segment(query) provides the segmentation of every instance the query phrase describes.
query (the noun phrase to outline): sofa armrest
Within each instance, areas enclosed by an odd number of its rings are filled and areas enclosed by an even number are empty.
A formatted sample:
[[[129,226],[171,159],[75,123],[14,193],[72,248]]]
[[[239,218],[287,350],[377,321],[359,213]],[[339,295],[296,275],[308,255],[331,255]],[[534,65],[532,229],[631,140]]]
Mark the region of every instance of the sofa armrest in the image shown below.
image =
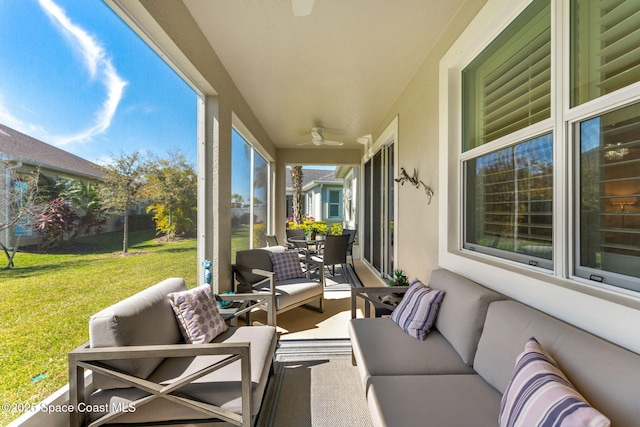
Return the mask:
[[[252,406],[250,352],[250,342],[235,343],[182,344],[91,348],[87,343],[68,354],[69,368],[69,395],[71,407],[78,408],[80,403],[86,403],[84,377],[84,370],[88,369],[117,380],[151,394],[133,403],[138,407],[159,398],[163,398],[188,407],[229,422],[235,425],[251,426],[252,421],[251,410]],[[199,356],[201,355],[228,355],[220,360],[186,377],[167,385],[163,385],[116,370],[103,363],[105,361],[154,357],[173,358]],[[242,416],[210,404],[186,397],[179,393],[180,388],[208,374],[239,360],[241,365]],[[85,424],[85,413],[81,411],[70,411],[70,427],[77,427]],[[123,413],[110,412],[98,420],[104,422],[115,419]]]
[[[365,317],[370,317],[370,305],[386,308],[393,311],[394,307],[384,303],[378,298],[382,296],[398,293],[405,293],[409,286],[382,286],[380,287],[363,287],[351,288],[351,317],[352,319],[356,318],[357,304],[357,298],[363,299],[365,303]]]

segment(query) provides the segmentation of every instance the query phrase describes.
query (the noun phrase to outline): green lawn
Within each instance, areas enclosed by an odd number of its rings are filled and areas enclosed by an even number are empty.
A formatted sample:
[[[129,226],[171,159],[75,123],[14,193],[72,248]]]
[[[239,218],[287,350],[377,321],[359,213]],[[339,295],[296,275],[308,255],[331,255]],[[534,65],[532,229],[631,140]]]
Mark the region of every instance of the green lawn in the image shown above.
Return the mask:
[[[0,373],[2,385],[0,401],[4,403],[36,404],[56,390],[67,383],[67,353],[88,340],[88,320],[91,315],[112,304],[168,277],[183,277],[190,288],[197,283],[196,239],[165,243],[155,243],[155,231],[132,232],[129,237],[129,255],[121,256],[121,233],[110,233],[83,240],[84,249],[75,253],[55,254],[36,254],[21,252],[16,255],[14,270],[0,270]],[[21,414],[0,412],[0,425],[5,425]],[[0,265],[4,266],[4,259],[0,259]]]

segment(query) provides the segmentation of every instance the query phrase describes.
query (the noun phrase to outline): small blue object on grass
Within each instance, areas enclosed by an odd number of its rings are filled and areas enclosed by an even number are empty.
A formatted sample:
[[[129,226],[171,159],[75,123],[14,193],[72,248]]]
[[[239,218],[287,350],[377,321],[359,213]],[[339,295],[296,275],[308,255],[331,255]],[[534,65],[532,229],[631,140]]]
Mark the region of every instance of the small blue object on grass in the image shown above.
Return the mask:
[[[38,382],[46,378],[46,373],[41,373],[43,374],[40,374],[31,378],[31,382],[34,383]]]

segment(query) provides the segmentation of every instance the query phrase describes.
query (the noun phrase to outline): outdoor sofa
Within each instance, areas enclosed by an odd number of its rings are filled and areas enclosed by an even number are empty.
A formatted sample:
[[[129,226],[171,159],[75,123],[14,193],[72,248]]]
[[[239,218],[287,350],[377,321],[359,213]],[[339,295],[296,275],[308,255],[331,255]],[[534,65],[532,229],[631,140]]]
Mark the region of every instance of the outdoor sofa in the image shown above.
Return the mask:
[[[87,424],[96,420],[133,425],[153,423],[179,422],[185,424],[207,420],[220,420],[247,427],[254,425],[270,375],[277,341],[275,326],[253,326],[229,327],[209,343],[186,344],[174,310],[169,302],[168,295],[183,295],[187,288],[183,279],[169,278],[91,316],[89,324],[90,342],[69,353],[70,406],[78,409],[71,413],[70,425],[74,427]],[[85,382],[85,370],[92,370],[92,380]],[[237,300],[243,296],[228,296]]]
[[[516,361],[530,338],[534,337],[555,360],[560,369],[591,406],[606,416],[614,427],[632,427],[640,424],[640,356],[518,302],[509,299],[448,270],[439,269],[432,272],[429,288],[445,291],[434,326],[423,341],[408,335],[389,317],[351,319],[349,329],[354,361],[357,365],[374,426],[395,426],[472,427],[497,426],[502,397],[510,382]],[[352,296],[366,295],[366,288],[352,289]]]

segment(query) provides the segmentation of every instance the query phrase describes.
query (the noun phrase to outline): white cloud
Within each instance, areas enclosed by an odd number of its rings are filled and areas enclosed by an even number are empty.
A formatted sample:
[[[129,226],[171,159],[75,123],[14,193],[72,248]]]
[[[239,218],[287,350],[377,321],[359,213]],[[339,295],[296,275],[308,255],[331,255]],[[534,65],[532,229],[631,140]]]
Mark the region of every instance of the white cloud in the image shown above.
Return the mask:
[[[1,95],[0,96],[0,123],[17,130],[28,135],[46,142],[51,140],[52,136],[45,130],[43,126],[27,123],[18,118],[7,109]]]
[[[74,24],[60,7],[51,0],[39,0],[39,4],[56,25],[61,32],[71,43],[72,47],[81,55],[92,78],[99,79],[106,89],[107,97],[100,109],[94,114],[95,120],[91,125],[69,135],[53,135],[46,141],[56,145],[65,145],[70,143],[87,141],[104,132],[108,129],[123,95],[127,82],[119,76],[111,60],[105,52],[103,48],[95,38],[82,28]]]

